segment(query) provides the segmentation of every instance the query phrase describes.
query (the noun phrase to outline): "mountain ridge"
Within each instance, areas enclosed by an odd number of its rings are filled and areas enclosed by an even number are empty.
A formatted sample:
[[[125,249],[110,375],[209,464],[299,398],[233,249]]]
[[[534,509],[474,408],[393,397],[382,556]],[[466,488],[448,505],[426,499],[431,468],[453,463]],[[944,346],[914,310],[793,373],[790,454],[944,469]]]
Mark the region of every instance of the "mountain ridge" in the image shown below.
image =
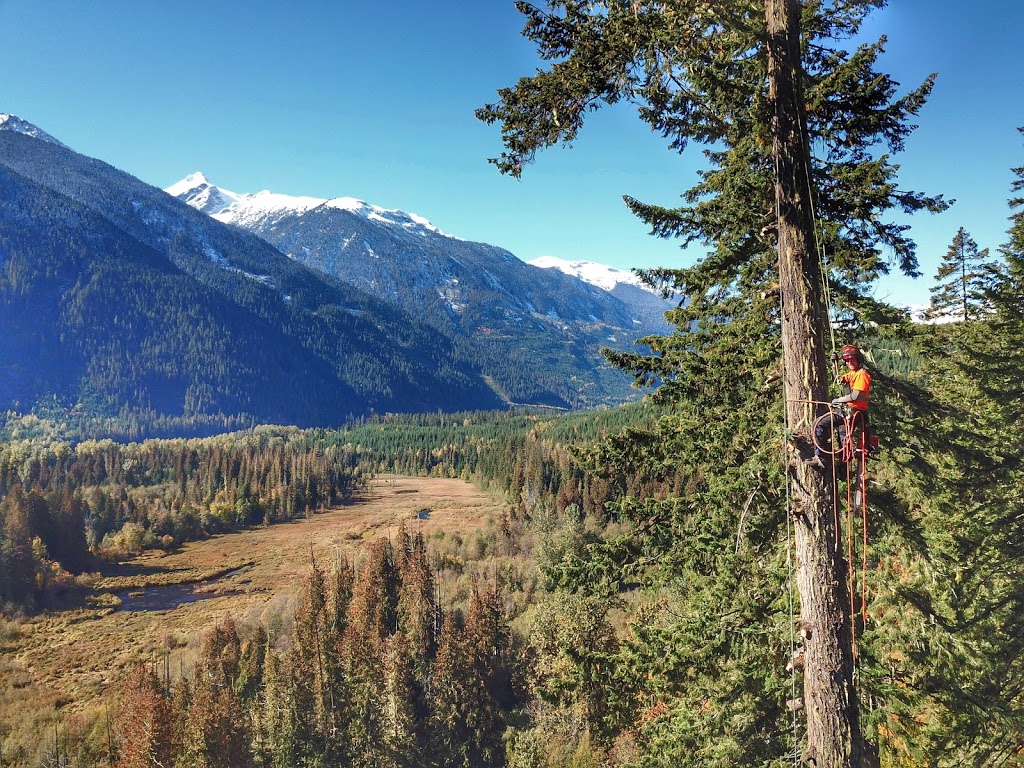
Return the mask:
[[[465,240],[441,231],[424,217],[346,197],[328,199],[277,194],[266,190],[253,194],[219,193],[203,174],[197,172],[165,190],[216,219],[256,234],[291,258],[387,301],[462,344],[466,341],[483,349],[506,370],[491,376],[498,389],[508,394],[511,388],[538,404],[568,406],[619,402],[636,397],[627,376],[608,367],[600,351],[603,346],[628,347],[641,335],[668,330],[662,314],[668,306],[648,293],[640,299],[628,293],[610,292],[564,272],[530,265],[498,246]],[[228,204],[213,211],[206,201],[213,198]],[[540,387],[522,389],[522,381],[532,378]],[[520,397],[508,396],[509,401],[520,402]]]
[[[259,238],[220,223],[113,167],[36,136],[26,124],[7,121],[0,133],[0,168],[4,192],[0,206],[0,313],[6,333],[0,340],[0,407],[22,407],[51,399],[97,414],[154,422],[172,418],[185,433],[198,425],[242,419],[307,426],[336,424],[370,412],[502,407],[502,402],[467,356],[437,332],[355,288],[296,263]]]

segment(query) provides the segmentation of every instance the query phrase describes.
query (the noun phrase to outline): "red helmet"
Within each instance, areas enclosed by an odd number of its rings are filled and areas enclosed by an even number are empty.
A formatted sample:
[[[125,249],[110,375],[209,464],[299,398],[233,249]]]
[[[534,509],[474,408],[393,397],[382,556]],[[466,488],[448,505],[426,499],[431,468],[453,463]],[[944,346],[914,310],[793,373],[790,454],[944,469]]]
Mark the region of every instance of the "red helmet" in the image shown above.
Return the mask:
[[[854,345],[849,344],[842,347],[840,353],[841,358],[845,361],[846,360],[854,359],[860,362],[861,356],[859,349]]]

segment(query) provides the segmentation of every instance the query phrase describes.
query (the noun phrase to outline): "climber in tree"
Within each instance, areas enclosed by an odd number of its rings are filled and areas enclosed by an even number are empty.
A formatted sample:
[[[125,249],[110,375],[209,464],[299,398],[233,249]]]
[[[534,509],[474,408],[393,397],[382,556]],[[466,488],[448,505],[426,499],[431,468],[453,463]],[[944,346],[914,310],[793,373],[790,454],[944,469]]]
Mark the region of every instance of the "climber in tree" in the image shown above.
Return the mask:
[[[817,421],[814,428],[815,446],[815,456],[809,462],[822,467],[823,446],[829,445],[834,431],[838,429],[841,443],[846,430],[846,419],[837,407],[847,403],[852,411],[851,430],[859,426],[864,432],[866,445],[871,446],[873,441],[869,439],[869,424],[868,415],[871,374],[863,365],[863,361],[860,351],[856,346],[848,344],[842,347],[840,355],[849,370],[840,377],[845,394],[832,400],[833,410]]]
[[[841,357],[849,370],[840,379],[843,384],[845,393],[842,397],[834,398],[831,404],[836,405],[848,403],[853,410],[859,412],[863,415],[866,422],[869,405],[869,396],[871,381],[871,374],[863,365],[863,361],[859,349],[853,345],[844,345],[841,350]]]

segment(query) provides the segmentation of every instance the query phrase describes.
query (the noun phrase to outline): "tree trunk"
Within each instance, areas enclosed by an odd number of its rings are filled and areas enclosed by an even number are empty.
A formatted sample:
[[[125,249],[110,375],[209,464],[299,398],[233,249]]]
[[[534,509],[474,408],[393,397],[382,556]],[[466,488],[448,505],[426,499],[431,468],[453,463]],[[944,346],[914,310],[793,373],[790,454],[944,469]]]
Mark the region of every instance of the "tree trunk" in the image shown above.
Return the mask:
[[[838,547],[839,533],[835,510],[836,491],[830,474],[801,460],[811,456],[811,431],[816,412],[815,403],[829,400],[825,345],[827,319],[822,300],[822,273],[815,246],[810,189],[810,171],[806,140],[806,121],[801,89],[800,8],[799,0],[766,0],[769,72],[769,101],[773,109],[773,153],[776,166],[776,199],[778,218],[778,249],[787,427],[794,440],[788,467],[792,488],[792,510],[796,518],[796,569],[801,608],[800,623],[804,646],[804,708],[807,718],[807,761],[822,768],[857,767],[873,762],[865,754],[859,728],[848,601],[847,566]]]

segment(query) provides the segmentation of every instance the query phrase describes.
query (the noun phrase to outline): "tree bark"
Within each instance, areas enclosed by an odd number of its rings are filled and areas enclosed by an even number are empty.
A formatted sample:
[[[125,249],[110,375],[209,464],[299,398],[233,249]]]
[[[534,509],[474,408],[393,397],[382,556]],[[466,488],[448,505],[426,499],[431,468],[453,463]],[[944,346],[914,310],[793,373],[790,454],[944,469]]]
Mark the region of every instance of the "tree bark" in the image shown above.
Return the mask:
[[[859,727],[857,699],[853,683],[854,658],[848,601],[847,566],[838,547],[839,533],[835,510],[836,491],[830,474],[802,461],[812,455],[811,432],[817,403],[829,401],[825,345],[827,319],[822,298],[822,272],[815,246],[805,111],[801,89],[800,10],[799,0],[766,0],[769,100],[773,110],[773,152],[776,168],[775,192],[778,218],[778,250],[787,428],[793,440],[788,470],[792,487],[792,511],[796,518],[796,569],[800,606],[800,624],[804,647],[804,708],[807,718],[807,762],[822,768],[857,767],[873,762],[866,755]]]

